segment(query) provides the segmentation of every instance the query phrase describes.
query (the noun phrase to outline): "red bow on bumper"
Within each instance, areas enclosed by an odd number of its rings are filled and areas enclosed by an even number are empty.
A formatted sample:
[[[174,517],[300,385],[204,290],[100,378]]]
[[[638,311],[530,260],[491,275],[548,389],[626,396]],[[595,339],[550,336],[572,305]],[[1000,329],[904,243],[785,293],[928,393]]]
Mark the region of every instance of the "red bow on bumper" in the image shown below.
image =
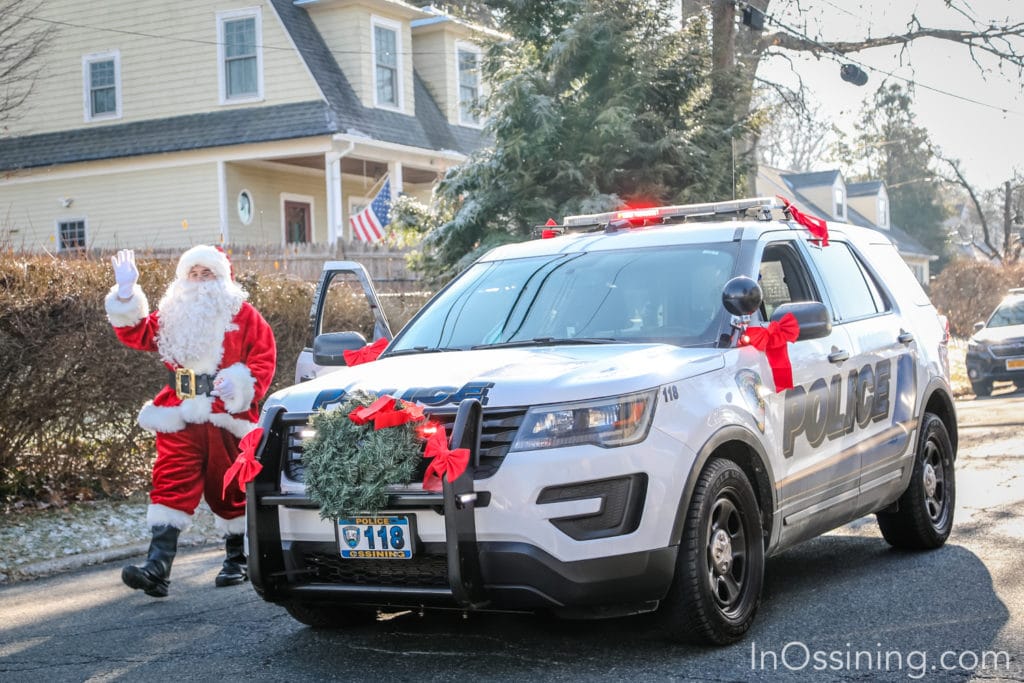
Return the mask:
[[[764,352],[772,370],[776,392],[780,392],[786,389],[793,388],[793,379],[792,368],[788,353],[787,343],[798,340],[799,334],[799,324],[793,313],[788,313],[776,322],[772,322],[766,327],[747,327],[742,342]]]
[[[382,395],[369,406],[358,408],[349,413],[350,420],[357,425],[362,425],[373,419],[375,430],[402,425],[407,423],[424,419],[423,409],[415,404],[404,402],[401,408],[396,408],[396,399],[388,395]]]
[[[438,492],[442,490],[442,477],[447,474],[449,483],[453,481],[463,474],[468,464],[470,451],[466,448],[449,449],[446,431],[444,425],[438,425],[437,430],[432,433],[426,444],[424,458],[434,458],[428,466],[423,479],[423,490]]]
[[[812,235],[820,239],[823,247],[829,245],[827,222],[817,217],[808,215],[800,211],[786,198],[780,195],[776,195],[782,202],[794,221],[808,229]]]
[[[258,427],[251,431],[239,441],[240,452],[232,466],[225,472],[223,482],[222,497],[226,496],[226,491],[230,484],[237,476],[239,487],[244,492],[246,484],[254,479],[262,469],[262,464],[256,460],[255,453],[262,439],[263,429]]]
[[[382,338],[360,349],[343,351],[343,356],[347,366],[352,366],[376,360],[389,343],[387,339]]]

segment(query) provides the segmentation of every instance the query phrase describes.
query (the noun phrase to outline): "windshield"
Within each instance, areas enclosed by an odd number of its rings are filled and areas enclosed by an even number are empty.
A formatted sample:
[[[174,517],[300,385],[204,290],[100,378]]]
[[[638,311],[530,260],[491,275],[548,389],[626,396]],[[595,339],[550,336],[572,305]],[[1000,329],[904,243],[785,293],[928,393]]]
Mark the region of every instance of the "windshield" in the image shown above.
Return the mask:
[[[733,274],[737,244],[729,243],[551,255],[476,264],[467,270],[423,310],[392,343],[389,353],[443,349],[464,349],[497,345],[638,342],[663,342],[682,346],[715,345],[724,308],[721,303],[722,286]]]
[[[1024,298],[1010,303],[1005,303],[999,306],[992,315],[987,324],[988,327],[998,327],[1024,324]]]

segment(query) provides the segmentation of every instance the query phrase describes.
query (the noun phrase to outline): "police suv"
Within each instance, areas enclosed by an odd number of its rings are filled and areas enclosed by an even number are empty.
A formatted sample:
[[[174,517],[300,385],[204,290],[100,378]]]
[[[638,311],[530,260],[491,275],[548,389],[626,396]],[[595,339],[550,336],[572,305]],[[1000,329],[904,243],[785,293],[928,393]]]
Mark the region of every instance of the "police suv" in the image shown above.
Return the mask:
[[[954,509],[957,424],[948,376],[946,332],[933,306],[886,236],[876,231],[830,222],[827,235],[812,235],[777,199],[757,198],[722,203],[663,207],[570,217],[532,241],[495,248],[437,293],[393,339],[365,269],[352,262],[327,263],[314,305],[311,346],[300,360],[296,384],[269,397],[262,416],[261,473],[248,485],[247,532],[250,577],[259,594],[311,627],[334,627],[374,620],[379,609],[545,610],[569,617],[608,617],[660,610],[669,637],[715,644],[735,642],[749,629],[760,601],[766,557],[873,512],[886,541],[901,549],[941,547],[950,533]],[[452,435],[451,446],[471,449],[468,469],[437,494],[418,484],[391,487],[386,509],[360,519],[324,520],[303,485],[302,445],[312,413],[337,406],[356,390],[418,403]],[[363,296],[373,314],[363,333],[332,328],[334,297]],[[341,525],[365,524],[365,543],[400,541],[391,558],[360,559],[338,532]],[[362,347],[366,336],[391,340],[380,358],[344,368],[343,350]],[[747,343],[755,327],[768,328],[768,348]],[[792,338],[779,342],[780,321],[788,320]]]

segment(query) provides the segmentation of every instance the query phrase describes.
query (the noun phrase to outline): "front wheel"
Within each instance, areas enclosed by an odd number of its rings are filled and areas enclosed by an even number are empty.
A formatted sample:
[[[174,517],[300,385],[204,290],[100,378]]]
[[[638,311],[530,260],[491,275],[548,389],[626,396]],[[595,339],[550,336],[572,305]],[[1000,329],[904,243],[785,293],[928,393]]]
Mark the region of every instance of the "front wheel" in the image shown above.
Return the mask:
[[[992,381],[980,380],[971,382],[972,390],[977,397],[987,397],[991,395],[992,391]]]
[[[910,484],[897,502],[896,512],[877,512],[877,519],[884,538],[892,546],[903,549],[916,550],[934,549],[943,545],[951,532],[955,505],[955,477],[952,445],[946,427],[939,417],[927,412],[923,420]]]
[[[677,562],[676,576],[662,609],[671,638],[705,644],[726,645],[741,639],[753,622],[760,600],[764,571],[764,546],[759,508],[751,484],[739,466],[728,460],[718,459],[710,462],[701,473],[689,505]]]
[[[296,602],[288,602],[283,605],[290,615],[299,622],[315,629],[337,629],[371,623],[376,620],[377,612],[372,608],[342,606]]]

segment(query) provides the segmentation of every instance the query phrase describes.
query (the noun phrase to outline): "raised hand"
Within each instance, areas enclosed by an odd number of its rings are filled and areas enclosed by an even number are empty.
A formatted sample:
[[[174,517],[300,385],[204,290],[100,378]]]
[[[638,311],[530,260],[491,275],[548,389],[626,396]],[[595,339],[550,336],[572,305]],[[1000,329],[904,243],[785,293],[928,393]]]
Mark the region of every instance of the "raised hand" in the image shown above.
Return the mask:
[[[124,299],[131,298],[134,287],[138,279],[138,271],[133,250],[120,250],[111,259],[118,290],[117,294],[119,298]]]

